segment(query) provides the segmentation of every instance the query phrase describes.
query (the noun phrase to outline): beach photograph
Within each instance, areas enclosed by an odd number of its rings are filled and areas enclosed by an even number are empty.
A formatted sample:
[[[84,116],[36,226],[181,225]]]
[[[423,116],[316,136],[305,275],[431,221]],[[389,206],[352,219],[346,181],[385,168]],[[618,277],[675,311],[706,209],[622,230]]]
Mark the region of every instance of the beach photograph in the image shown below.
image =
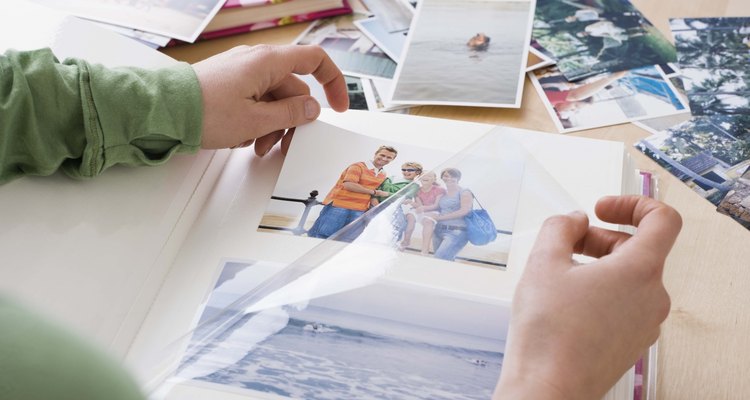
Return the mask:
[[[393,78],[397,64],[381,49],[355,26],[354,21],[369,18],[368,14],[353,12],[355,13],[315,21],[293,42],[296,44],[321,46],[338,67],[346,74],[361,77]]]
[[[536,4],[536,12],[533,24],[533,39],[557,61],[558,68],[568,80],[574,81],[602,73],[610,73],[675,61],[675,48],[628,0],[538,0]]]
[[[670,20],[670,26],[674,36],[681,76],[689,101],[690,108],[693,115],[731,114],[750,114],[750,65],[748,61],[750,54],[750,18],[676,18]]]
[[[330,126],[325,129],[309,129],[293,139],[271,198],[259,226],[260,232],[348,242],[386,244],[403,253],[492,268],[506,268],[525,159],[519,152],[503,156],[502,152],[512,150],[498,150],[496,159],[464,154],[458,158],[453,154],[432,148],[388,142]],[[462,210],[477,209],[483,205],[495,226],[496,238],[489,243],[478,245],[470,243],[464,215],[452,217]]]
[[[423,0],[418,8],[407,38],[407,48],[398,67],[392,98],[392,103],[417,104],[468,105],[491,107],[519,107],[529,45],[531,20],[533,12],[533,2],[527,1]]]
[[[608,74],[602,74],[574,82],[569,81],[555,65],[530,72],[529,76],[559,131],[565,133],[658,117],[679,114],[688,114],[688,109],[683,100],[671,83],[656,66],[652,66]]]
[[[507,305],[460,293],[397,282],[381,281],[365,287],[323,297],[312,298],[305,302],[246,314],[243,309],[233,309],[232,304],[279,266],[267,262],[232,260],[225,262],[216,285],[208,298],[192,343],[200,349],[183,361],[176,375],[178,380],[197,386],[205,385],[254,398],[337,399],[382,398],[412,400],[477,400],[491,398],[502,364],[510,311]],[[213,332],[214,339],[207,342],[200,339],[208,332]]]

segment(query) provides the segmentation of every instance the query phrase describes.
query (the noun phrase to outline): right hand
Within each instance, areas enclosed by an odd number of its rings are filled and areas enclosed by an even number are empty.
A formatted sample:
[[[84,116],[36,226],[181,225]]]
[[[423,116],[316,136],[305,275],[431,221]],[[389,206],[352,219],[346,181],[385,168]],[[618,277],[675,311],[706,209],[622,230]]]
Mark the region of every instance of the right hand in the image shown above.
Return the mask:
[[[193,65],[201,87],[204,105],[202,148],[244,147],[257,140],[255,146],[256,154],[263,155],[285,136],[287,146],[290,136],[285,131],[317,119],[321,107],[310,94],[309,87],[294,74],[312,74],[323,86],[329,103],[334,110],[342,112],[348,109],[348,94],[342,73],[321,47],[300,45],[280,46],[259,45],[255,46],[239,46]]]
[[[600,399],[658,337],[661,323],[669,313],[670,301],[662,281],[663,266],[681,228],[681,218],[674,209],[653,199],[637,196],[604,197],[596,205],[596,214],[602,221],[637,226],[635,235],[589,226],[587,215],[579,213],[553,217],[547,220],[541,229],[514,297],[508,342],[501,377],[493,399],[540,398],[573,399]],[[598,258],[595,262],[578,265],[572,259],[574,252]]]

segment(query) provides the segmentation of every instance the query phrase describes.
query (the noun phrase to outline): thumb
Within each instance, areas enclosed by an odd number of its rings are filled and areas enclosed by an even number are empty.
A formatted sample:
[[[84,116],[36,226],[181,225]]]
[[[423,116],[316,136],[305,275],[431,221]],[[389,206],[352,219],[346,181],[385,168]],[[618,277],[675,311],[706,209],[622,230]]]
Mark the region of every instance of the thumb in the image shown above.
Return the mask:
[[[313,121],[320,115],[320,105],[312,96],[306,95],[301,95],[265,102],[258,102],[253,105],[253,113],[260,129],[264,133],[272,132],[287,129]]]
[[[544,223],[538,235],[530,256],[528,268],[537,268],[549,265],[564,265],[568,266],[572,265],[571,260],[573,254],[577,250],[588,231],[588,218],[585,213],[578,211],[565,215],[559,215],[548,218]]]

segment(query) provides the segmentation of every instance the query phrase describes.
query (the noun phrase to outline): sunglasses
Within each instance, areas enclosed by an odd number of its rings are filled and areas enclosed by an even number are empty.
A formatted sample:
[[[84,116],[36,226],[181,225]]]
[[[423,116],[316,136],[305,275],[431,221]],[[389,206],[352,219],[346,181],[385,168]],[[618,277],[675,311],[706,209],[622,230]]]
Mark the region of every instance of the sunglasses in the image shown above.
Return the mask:
[[[409,168],[402,168],[401,171],[404,172],[414,172],[418,171],[417,169]]]

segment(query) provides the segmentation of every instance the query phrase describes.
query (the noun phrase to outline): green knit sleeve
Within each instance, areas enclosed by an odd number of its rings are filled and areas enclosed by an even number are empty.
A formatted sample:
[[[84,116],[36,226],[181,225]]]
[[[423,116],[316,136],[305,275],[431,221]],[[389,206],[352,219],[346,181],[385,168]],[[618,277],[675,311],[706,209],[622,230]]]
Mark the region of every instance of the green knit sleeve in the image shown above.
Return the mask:
[[[112,69],[73,58],[59,62],[48,48],[29,52],[10,51],[0,57],[0,184],[24,175],[49,175],[60,169],[75,178],[90,178],[116,164],[131,165],[155,165],[165,162],[173,153],[194,152],[199,149],[202,124],[202,97],[197,79],[190,65],[182,63],[170,68],[150,70],[129,67]]]
[[[0,399],[46,400],[50,399],[63,400],[144,400],[145,397],[132,377],[116,362],[99,350],[71,333],[7,299],[0,296],[0,325],[2,329],[0,336]]]

